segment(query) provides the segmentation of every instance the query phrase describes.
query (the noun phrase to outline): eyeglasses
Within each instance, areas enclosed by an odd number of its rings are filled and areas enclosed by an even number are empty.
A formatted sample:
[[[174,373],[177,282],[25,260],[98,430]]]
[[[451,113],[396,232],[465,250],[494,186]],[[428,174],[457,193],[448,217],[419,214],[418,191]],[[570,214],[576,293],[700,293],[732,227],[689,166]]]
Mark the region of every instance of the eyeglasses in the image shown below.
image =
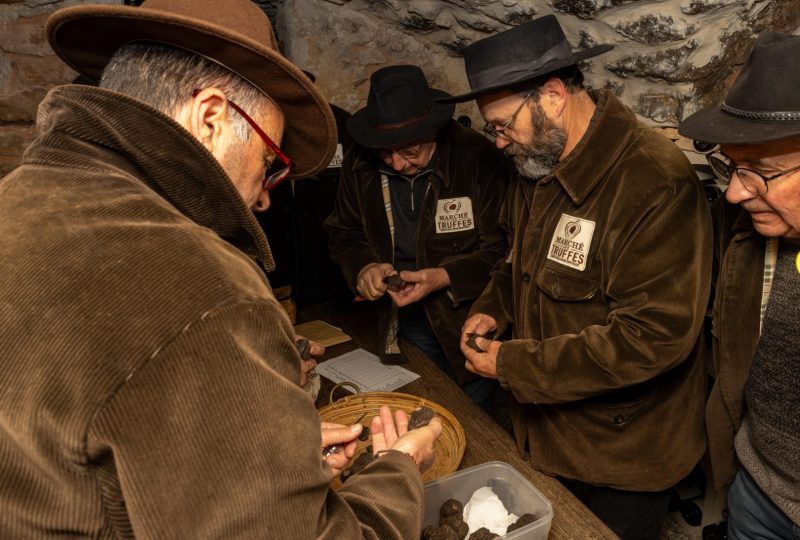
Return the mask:
[[[377,153],[381,159],[385,160],[395,154],[404,159],[409,160],[416,158],[420,155],[423,143],[418,143],[396,149],[378,149]]]
[[[511,138],[504,133],[508,130],[512,129],[517,117],[525,104],[534,92],[529,92],[518,107],[511,116],[509,120],[496,129],[492,123],[486,123],[481,130],[486,134],[496,139],[499,138],[509,142],[513,142]]]
[[[767,193],[768,189],[768,182],[792,172],[800,170],[800,165],[784,170],[770,176],[766,176],[753,170],[742,167],[737,167],[726,162],[717,156],[707,155],[706,159],[716,177],[725,183],[728,184],[735,173],[747,191],[754,195],[763,195]]]
[[[260,137],[266,145],[276,156],[268,169],[262,182],[262,188],[266,191],[272,190],[279,185],[282,181],[286,179],[294,168],[295,164],[263,130],[243,109],[233,101],[228,99],[230,105],[254,130]],[[191,95],[196,97],[200,90],[196,88]]]

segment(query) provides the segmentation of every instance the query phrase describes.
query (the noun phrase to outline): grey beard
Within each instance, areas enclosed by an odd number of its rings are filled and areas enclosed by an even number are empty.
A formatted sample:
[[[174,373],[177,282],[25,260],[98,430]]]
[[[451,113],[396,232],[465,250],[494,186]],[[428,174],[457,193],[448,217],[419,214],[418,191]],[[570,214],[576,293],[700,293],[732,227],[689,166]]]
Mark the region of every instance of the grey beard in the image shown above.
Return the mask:
[[[552,174],[564,149],[566,142],[566,134],[561,130],[553,126],[549,126],[538,143],[533,143],[525,145],[518,145],[512,155],[518,172],[525,177],[536,180]]]
[[[525,177],[536,180],[552,174],[566,145],[566,133],[548,120],[542,108],[538,103],[534,103],[530,112],[530,120],[533,131],[533,141],[528,144],[515,143],[510,149],[510,153],[513,157],[518,172]]]

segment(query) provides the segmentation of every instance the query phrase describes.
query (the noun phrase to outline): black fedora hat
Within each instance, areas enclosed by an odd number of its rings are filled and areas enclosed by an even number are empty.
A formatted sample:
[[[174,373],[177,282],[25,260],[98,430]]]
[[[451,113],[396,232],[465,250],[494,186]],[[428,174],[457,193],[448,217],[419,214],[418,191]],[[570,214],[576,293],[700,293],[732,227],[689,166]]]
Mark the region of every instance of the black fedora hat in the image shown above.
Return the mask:
[[[464,49],[463,53],[465,68],[471,91],[461,95],[441,100],[455,103],[467,101],[558,70],[611,50],[613,45],[600,45],[574,53],[555,15],[548,15],[475,42]]]
[[[700,111],[685,119],[679,126],[679,133],[687,137],[709,143],[726,144],[746,144],[772,141],[800,134],[800,37],[774,32],[765,32],[758,36],[749,57],[736,80],[721,105]]]
[[[390,148],[435,135],[439,129],[447,123],[454,113],[455,105],[438,103],[436,99],[450,96],[443,91],[430,88],[424,74],[420,68],[412,65],[398,65],[382,68],[372,74],[366,107],[355,112],[347,122],[347,129],[358,144],[368,148]]]

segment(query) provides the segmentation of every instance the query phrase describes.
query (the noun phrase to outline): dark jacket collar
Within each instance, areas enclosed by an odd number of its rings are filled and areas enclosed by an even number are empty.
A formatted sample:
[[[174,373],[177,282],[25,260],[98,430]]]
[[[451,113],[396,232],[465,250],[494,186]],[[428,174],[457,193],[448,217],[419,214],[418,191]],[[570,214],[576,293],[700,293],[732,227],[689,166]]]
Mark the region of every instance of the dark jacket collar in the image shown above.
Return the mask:
[[[274,268],[274,261],[264,232],[219,163],[205,147],[172,119],[140,101],[108,90],[86,86],[68,85],[54,88],[40,105],[37,122],[40,135],[23,157],[23,162],[82,168],[97,171],[112,168],[126,172],[141,181],[189,219],[212,230],[239,249],[261,260],[268,271]]]
[[[597,106],[586,132],[575,148],[555,170],[554,175],[575,204],[581,204],[593,189],[605,176],[631,141],[637,121],[633,113],[628,109],[609,91],[599,91],[590,93],[596,102]]]

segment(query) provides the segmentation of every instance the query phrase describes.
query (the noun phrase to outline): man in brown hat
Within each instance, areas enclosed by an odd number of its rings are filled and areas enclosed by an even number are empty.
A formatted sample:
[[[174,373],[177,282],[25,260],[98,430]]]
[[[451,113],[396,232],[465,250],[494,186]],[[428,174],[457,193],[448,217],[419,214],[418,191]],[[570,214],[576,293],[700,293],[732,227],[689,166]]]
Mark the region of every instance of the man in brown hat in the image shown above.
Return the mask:
[[[520,451],[529,452],[533,466],[558,477],[622,538],[659,538],[670,496],[670,489],[693,469],[704,451],[702,410],[705,392],[700,332],[708,299],[711,267],[711,225],[705,197],[691,165],[675,145],[642,124],[608,91],[586,91],[577,62],[609,50],[605,45],[574,53],[555,17],[547,16],[479,41],[464,49],[465,66],[472,91],[452,101],[476,99],[488,132],[513,159],[522,178],[510,190],[503,219],[511,234],[512,250],[504,266],[497,268],[485,293],[477,300],[463,329],[462,346],[470,370],[497,380],[512,393],[512,419]],[[474,339],[481,353],[467,346],[469,334],[504,336],[511,326],[510,340]]]
[[[727,187],[725,194],[728,204],[723,211],[717,250],[721,262],[713,310],[715,383],[705,410],[712,478],[717,490],[733,483],[728,493],[728,538],[800,538],[800,381],[800,147],[800,37],[766,31],[758,37],[748,60],[720,106],[701,111],[686,119],[678,129],[683,135],[709,143],[719,143],[718,149],[706,156],[713,172]]]
[[[332,256],[355,291],[366,300],[379,302],[382,314],[378,325],[386,362],[397,361],[397,331],[422,350],[442,370],[461,385],[464,391],[477,403],[489,408],[494,381],[487,381],[466,370],[459,345],[460,327],[466,318],[470,303],[484,290],[492,266],[506,255],[506,237],[497,220],[505,194],[509,169],[500,153],[480,134],[457,124],[453,119],[454,105],[439,104],[434,101],[449,94],[430,88],[422,70],[409,64],[384,67],[372,74],[366,107],[353,114],[346,127],[357,144],[345,157],[335,209],[326,222]],[[399,275],[400,283],[394,284],[386,278]]]
[[[222,11],[213,0],[148,0],[141,8],[87,5],[60,10],[49,19],[46,32],[55,51],[79,73],[101,79],[99,88],[73,85],[53,89],[39,107],[39,138],[27,149],[21,166],[0,182],[0,344],[0,538],[90,537],[95,538],[418,538],[423,492],[419,469],[430,457],[441,423],[406,433],[407,417],[384,408],[372,422],[373,448],[381,456],[335,493],[328,484],[352,454],[360,426],[321,426],[312,402],[299,386],[300,362],[291,325],[275,299],[262,269],[273,266],[268,244],[251,211],[269,207],[269,190],[291,174],[309,176],[329,162],[336,141],[331,111],[310,81],[275,50],[268,18],[250,0],[229,0]],[[345,450],[324,458],[322,446],[342,444]]]

